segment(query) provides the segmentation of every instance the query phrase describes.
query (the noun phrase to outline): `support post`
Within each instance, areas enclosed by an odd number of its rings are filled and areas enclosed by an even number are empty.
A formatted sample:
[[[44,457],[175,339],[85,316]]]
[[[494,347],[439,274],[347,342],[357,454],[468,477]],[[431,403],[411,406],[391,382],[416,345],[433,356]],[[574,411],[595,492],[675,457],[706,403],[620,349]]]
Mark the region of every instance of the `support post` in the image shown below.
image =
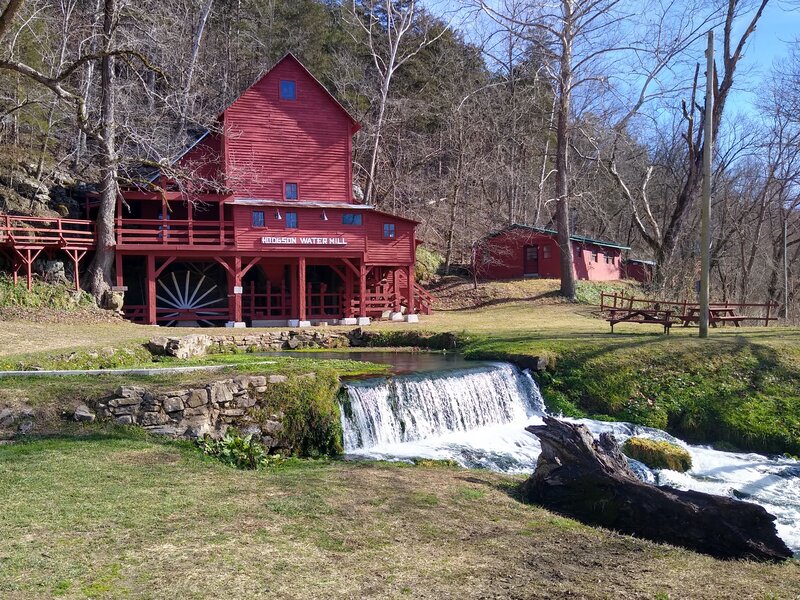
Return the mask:
[[[242,321],[242,295],[241,291],[242,279],[242,270],[241,257],[237,255],[234,258],[234,266],[233,289],[231,290],[233,294],[233,321],[240,324]]]
[[[147,311],[147,323],[151,325],[157,324],[156,303],[156,285],[155,262],[155,256],[150,253],[147,257]]]
[[[115,254],[115,273],[116,285],[120,287],[124,285],[123,268],[123,261],[121,253],[118,250]]]
[[[700,338],[708,338],[709,315],[710,281],[710,224],[712,163],[713,141],[713,100],[714,78],[714,35],[712,29],[708,33],[708,45],[706,53],[707,62],[706,79],[706,91],[704,121],[703,180],[702,209],[701,220],[702,224],[701,233],[701,274],[700,297]]]
[[[291,301],[290,318],[299,320],[300,305],[299,300],[300,294],[298,290],[299,284],[299,269],[297,266],[297,259],[292,261],[295,267],[290,269],[291,276],[290,287],[289,291]]]
[[[407,267],[408,298],[408,314],[411,315],[416,313],[415,298],[415,268],[413,264]]]
[[[345,295],[345,303],[344,318],[350,318],[354,315],[353,310],[354,289],[353,274],[350,269],[346,268],[344,273]]]
[[[401,299],[400,282],[400,268],[393,268],[392,273],[393,293],[394,299],[393,312],[400,312],[401,308],[400,297]]]
[[[366,283],[367,273],[364,259],[363,256],[359,266],[359,289],[360,293],[359,312],[359,317],[366,317],[367,307],[367,285]]]
[[[27,249],[26,252],[27,256],[26,261],[27,287],[28,291],[32,291],[32,264],[33,260],[31,257],[31,249]]]
[[[301,322],[307,320],[307,306],[306,297],[307,293],[306,286],[306,257],[299,257],[298,262],[298,317]]]

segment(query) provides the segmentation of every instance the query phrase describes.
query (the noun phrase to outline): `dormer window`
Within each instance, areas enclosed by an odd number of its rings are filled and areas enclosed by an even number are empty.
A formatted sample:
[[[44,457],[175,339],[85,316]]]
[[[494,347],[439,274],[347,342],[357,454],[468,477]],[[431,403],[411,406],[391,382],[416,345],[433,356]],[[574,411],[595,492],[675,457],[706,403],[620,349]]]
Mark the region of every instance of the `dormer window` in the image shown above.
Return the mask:
[[[292,101],[296,100],[296,82],[293,80],[281,80],[280,85],[280,99]]]
[[[284,200],[298,200],[298,184],[295,182],[284,182]]]

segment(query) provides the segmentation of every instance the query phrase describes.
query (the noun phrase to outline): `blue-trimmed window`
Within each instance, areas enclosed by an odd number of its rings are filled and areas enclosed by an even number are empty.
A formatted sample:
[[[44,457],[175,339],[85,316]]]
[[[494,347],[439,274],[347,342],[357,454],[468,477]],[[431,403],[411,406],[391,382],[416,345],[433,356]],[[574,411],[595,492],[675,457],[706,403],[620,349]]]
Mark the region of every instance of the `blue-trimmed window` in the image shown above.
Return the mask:
[[[295,182],[284,182],[284,200],[298,200],[298,184]]]
[[[252,213],[252,226],[255,227],[261,228],[265,226],[265,215],[264,211],[257,211],[253,210]]]
[[[298,226],[298,216],[296,212],[286,212],[284,220],[285,222],[285,228],[290,229],[296,229]]]
[[[396,236],[396,228],[394,223],[385,223],[383,226],[383,238],[390,239],[394,239]]]
[[[342,216],[342,225],[362,225],[362,215],[357,213],[344,213]]]
[[[293,80],[280,80],[280,100],[296,100],[296,82]]]

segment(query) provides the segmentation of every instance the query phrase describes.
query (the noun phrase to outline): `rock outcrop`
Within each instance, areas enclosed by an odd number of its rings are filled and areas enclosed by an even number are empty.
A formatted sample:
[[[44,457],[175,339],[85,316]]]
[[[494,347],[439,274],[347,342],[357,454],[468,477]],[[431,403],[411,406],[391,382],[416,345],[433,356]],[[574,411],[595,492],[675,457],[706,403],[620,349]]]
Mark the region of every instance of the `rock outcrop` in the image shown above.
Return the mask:
[[[540,438],[542,449],[535,472],[523,485],[524,499],[592,525],[598,525],[651,540],[682,546],[721,558],[741,558],[775,561],[791,557],[792,553],[777,535],[774,524],[775,518],[760,506],[726,497],[650,485],[636,479],[612,434],[604,434],[596,441],[585,426],[545,417],[545,426],[530,426],[525,429]]]

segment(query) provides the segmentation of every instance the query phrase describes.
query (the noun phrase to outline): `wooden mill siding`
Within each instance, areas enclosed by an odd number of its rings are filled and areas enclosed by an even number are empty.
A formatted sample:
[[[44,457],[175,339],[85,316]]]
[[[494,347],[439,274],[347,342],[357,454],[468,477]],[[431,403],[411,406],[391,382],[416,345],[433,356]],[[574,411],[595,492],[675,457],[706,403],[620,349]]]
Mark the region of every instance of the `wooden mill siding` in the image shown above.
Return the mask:
[[[355,130],[353,121],[316,80],[290,55],[241,95],[224,113],[226,177],[236,196],[246,198],[283,199],[283,182],[296,182],[299,186],[299,201],[316,201],[350,202],[352,198],[351,153],[351,137]],[[296,81],[296,100],[281,100],[279,91],[282,79]]]

